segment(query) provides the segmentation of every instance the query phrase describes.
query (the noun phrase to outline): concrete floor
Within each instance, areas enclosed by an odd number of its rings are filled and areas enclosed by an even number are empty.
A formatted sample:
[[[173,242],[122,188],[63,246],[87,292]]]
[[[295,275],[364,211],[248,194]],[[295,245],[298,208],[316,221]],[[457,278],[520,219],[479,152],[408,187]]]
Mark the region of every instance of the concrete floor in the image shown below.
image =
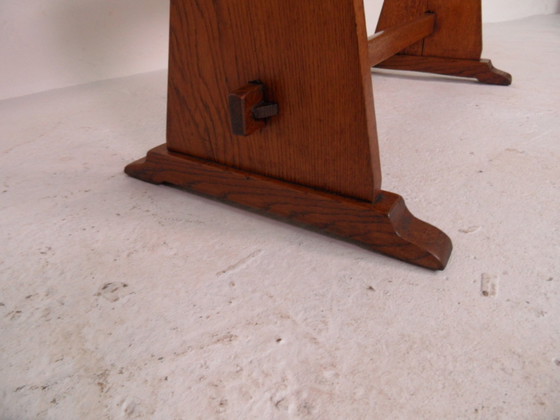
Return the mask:
[[[374,74],[376,101],[385,189],[400,193],[415,215],[440,227],[453,238],[455,250],[445,272],[432,272],[368,252],[357,247],[168,187],[150,185],[123,175],[122,168],[164,140],[166,75],[164,71],[37,94],[0,102],[0,238],[0,420],[49,419],[547,419],[560,419],[560,82],[560,14],[486,26],[485,56],[515,76],[512,87],[495,87],[431,76]]]

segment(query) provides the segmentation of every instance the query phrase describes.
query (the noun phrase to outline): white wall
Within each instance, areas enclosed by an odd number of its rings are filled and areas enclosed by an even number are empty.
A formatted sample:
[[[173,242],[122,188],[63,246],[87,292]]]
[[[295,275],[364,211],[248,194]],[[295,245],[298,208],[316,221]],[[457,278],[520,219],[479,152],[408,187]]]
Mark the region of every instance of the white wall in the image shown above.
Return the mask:
[[[168,0],[0,0],[0,99],[28,94],[45,90],[160,69],[167,66]],[[560,0],[483,0],[485,21],[490,22],[515,19],[537,14],[560,13]],[[373,31],[383,0],[365,0],[369,31]]]
[[[169,7],[167,0],[0,0],[0,99],[66,86],[122,76],[164,68],[167,64],[168,15]]]

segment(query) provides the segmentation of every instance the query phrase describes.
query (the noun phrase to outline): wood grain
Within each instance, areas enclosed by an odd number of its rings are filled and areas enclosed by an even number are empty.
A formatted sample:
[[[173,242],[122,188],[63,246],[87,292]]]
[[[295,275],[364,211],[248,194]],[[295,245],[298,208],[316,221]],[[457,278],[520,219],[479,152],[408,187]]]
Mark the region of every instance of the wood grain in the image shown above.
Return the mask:
[[[189,0],[172,0],[167,145],[172,150],[248,171],[361,199],[372,200],[381,186],[381,177],[371,79],[368,62],[367,41],[362,0],[324,0],[320,2],[295,0],[237,1]],[[253,80],[260,80],[268,86],[268,99],[279,104],[282,113],[270,120],[264,129],[243,139],[231,133],[227,94]]]
[[[180,154],[169,152],[166,146],[162,145],[148,152],[147,157],[129,165],[125,170],[131,176],[156,184],[167,183],[265,213],[298,224],[313,228],[321,232],[348,240],[370,249],[416,265],[432,269],[443,269],[446,265],[452,249],[451,241],[443,232],[411,215],[401,197],[395,194],[382,191],[378,193],[374,202],[367,202],[324,192],[250,173]]]

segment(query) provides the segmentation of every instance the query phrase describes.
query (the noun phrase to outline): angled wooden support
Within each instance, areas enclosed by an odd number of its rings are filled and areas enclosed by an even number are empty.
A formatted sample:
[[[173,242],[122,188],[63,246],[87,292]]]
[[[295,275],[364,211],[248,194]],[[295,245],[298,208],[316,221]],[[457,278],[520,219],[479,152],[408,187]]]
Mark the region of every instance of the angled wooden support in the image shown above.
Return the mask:
[[[418,18],[429,12],[436,15],[435,27],[433,33],[419,41],[398,51],[398,54],[378,63],[372,62],[372,66],[389,69],[415,71],[455,76],[474,78],[483,83],[502,85],[509,85],[512,81],[511,75],[503,71],[494,68],[490,60],[481,60],[482,44],[482,15],[481,0],[385,0],[377,28],[377,32],[382,32]]]

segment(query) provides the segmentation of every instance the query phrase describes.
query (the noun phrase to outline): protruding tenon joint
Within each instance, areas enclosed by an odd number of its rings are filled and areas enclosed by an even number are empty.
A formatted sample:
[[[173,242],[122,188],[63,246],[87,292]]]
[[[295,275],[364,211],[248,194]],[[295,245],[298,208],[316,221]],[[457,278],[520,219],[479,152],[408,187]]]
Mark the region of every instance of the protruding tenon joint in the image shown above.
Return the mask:
[[[247,136],[264,127],[267,119],[278,114],[279,110],[278,104],[265,101],[265,85],[259,81],[253,81],[229,94],[229,107],[233,135]]]

